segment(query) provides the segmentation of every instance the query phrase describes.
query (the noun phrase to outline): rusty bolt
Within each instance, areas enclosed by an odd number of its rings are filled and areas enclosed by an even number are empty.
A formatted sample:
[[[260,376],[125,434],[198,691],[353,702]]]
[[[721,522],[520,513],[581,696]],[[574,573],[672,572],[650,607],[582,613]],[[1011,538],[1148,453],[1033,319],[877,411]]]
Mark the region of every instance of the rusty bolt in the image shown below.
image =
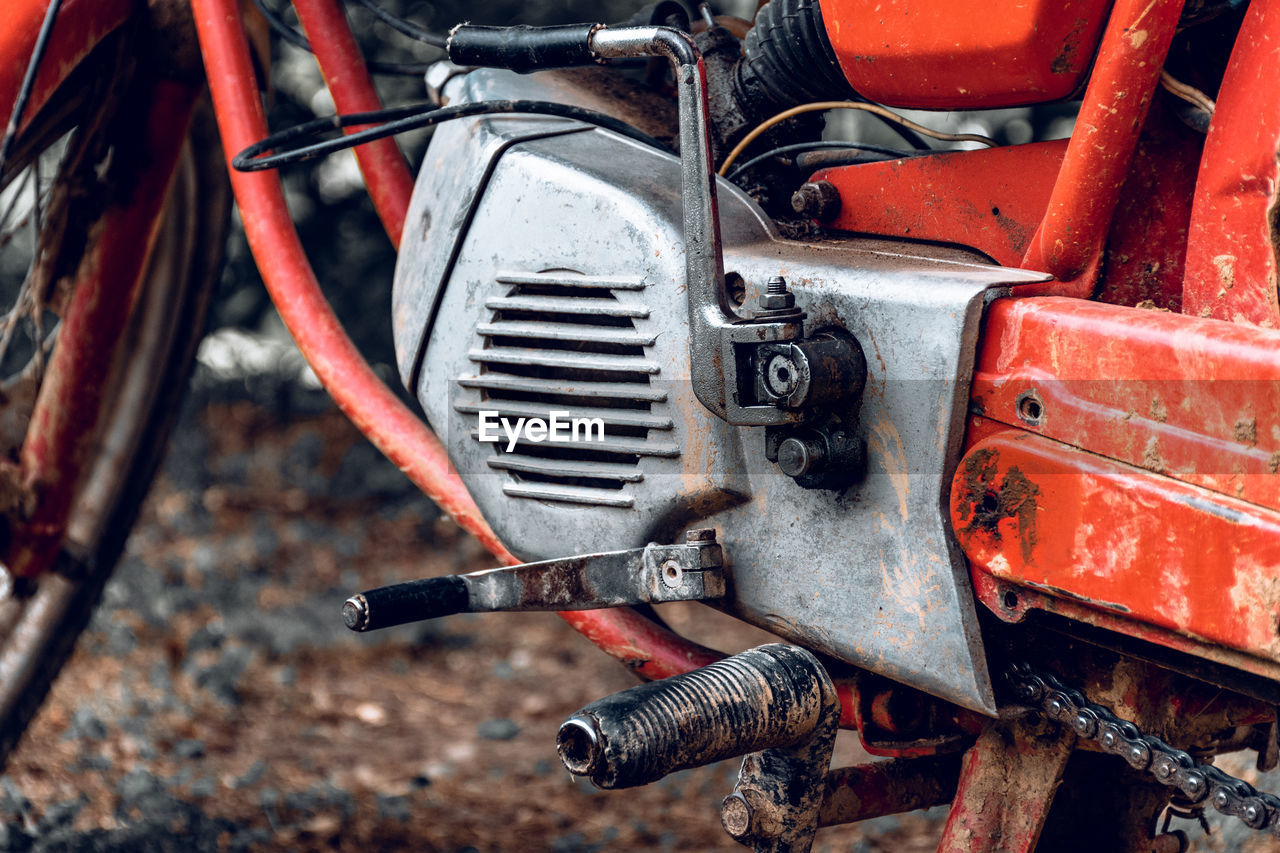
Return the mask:
[[[798,214],[824,221],[832,220],[839,212],[841,207],[840,194],[836,187],[828,181],[818,181],[804,183],[793,195],[791,199],[793,210]]]
[[[794,308],[795,302],[794,295],[789,291],[785,278],[776,275],[768,280],[765,291],[759,295],[759,307],[766,311],[788,311]]]
[[[728,834],[735,839],[741,840],[754,834],[753,829],[753,810],[746,798],[741,792],[734,792],[725,798],[722,803],[721,812],[722,825]]]
[[[716,541],[716,530],[713,528],[697,528],[686,531],[686,542],[690,544],[699,543],[707,543]]]

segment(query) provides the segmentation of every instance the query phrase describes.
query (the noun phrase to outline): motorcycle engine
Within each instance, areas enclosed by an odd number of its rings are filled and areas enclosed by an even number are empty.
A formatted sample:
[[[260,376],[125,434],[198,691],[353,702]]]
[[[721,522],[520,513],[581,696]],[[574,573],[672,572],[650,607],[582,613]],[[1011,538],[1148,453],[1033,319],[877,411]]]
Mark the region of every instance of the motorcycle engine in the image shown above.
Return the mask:
[[[978,327],[986,301],[1032,276],[958,249],[855,237],[819,242],[786,241],[756,204],[734,185],[720,180],[717,189],[729,299],[754,305],[770,279],[784,276],[809,329],[835,329],[856,338],[867,358],[867,381],[855,438],[865,458],[838,488],[807,488],[768,459],[765,428],[732,426],[702,407],[691,386],[679,157],[582,122],[542,116],[492,115],[444,124],[436,132],[419,174],[401,245],[394,290],[394,335],[400,374],[447,447],[451,460],[497,534],[522,559],[536,560],[674,541],[689,527],[715,527],[730,562],[725,610],[778,635],[976,710],[995,713],[968,573],[945,520],[946,487],[959,454]],[[661,124],[663,108],[604,71],[526,75],[480,70],[453,77],[444,92],[452,103],[501,98],[558,100]],[[520,423],[545,425],[509,435],[499,423]],[[560,423],[560,440],[546,440]]]

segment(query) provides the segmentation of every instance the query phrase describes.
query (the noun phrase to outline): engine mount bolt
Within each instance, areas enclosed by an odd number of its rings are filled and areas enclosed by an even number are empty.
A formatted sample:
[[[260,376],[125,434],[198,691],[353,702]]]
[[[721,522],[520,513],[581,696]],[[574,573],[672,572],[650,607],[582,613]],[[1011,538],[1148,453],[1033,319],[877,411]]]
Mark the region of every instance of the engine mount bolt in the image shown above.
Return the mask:
[[[818,442],[796,437],[790,437],[783,440],[778,448],[778,467],[786,474],[794,478],[813,472],[821,466],[825,456],[824,450]]]
[[[686,543],[692,544],[697,543],[716,542],[716,530],[713,528],[696,528],[686,531]]]
[[[841,206],[840,194],[836,187],[828,181],[805,182],[796,190],[791,199],[792,208],[798,214],[822,221],[829,221],[839,213]]]
[[[761,310],[768,311],[789,311],[794,309],[795,303],[794,295],[790,291],[784,278],[780,276],[774,276],[767,281],[765,290],[759,294],[758,304]]]

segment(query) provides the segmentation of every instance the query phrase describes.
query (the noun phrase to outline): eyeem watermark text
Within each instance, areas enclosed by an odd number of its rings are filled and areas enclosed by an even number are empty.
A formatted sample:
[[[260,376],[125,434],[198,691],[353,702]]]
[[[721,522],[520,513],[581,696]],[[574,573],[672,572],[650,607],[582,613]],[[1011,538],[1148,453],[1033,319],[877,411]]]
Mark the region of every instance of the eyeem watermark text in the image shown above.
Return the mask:
[[[497,443],[505,435],[507,441],[506,452],[513,452],[522,438],[532,443],[565,443],[599,441],[604,441],[604,420],[599,418],[570,417],[571,412],[554,410],[549,413],[549,420],[538,417],[509,419],[501,416],[497,411],[482,411],[478,412],[478,428],[477,437],[480,442]]]

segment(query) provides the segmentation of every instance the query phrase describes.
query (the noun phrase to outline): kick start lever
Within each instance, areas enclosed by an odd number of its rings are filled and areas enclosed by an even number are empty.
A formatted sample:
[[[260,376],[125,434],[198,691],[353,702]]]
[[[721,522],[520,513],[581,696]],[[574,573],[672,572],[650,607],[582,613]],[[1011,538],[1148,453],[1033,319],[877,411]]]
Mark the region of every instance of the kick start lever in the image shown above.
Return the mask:
[[[689,530],[684,544],[666,545],[651,544],[643,548],[576,556],[407,582],[358,593],[345,602],[341,611],[347,628],[361,632],[460,613],[473,612],[587,610],[640,604],[720,598],[724,596],[723,553],[714,529]]]

